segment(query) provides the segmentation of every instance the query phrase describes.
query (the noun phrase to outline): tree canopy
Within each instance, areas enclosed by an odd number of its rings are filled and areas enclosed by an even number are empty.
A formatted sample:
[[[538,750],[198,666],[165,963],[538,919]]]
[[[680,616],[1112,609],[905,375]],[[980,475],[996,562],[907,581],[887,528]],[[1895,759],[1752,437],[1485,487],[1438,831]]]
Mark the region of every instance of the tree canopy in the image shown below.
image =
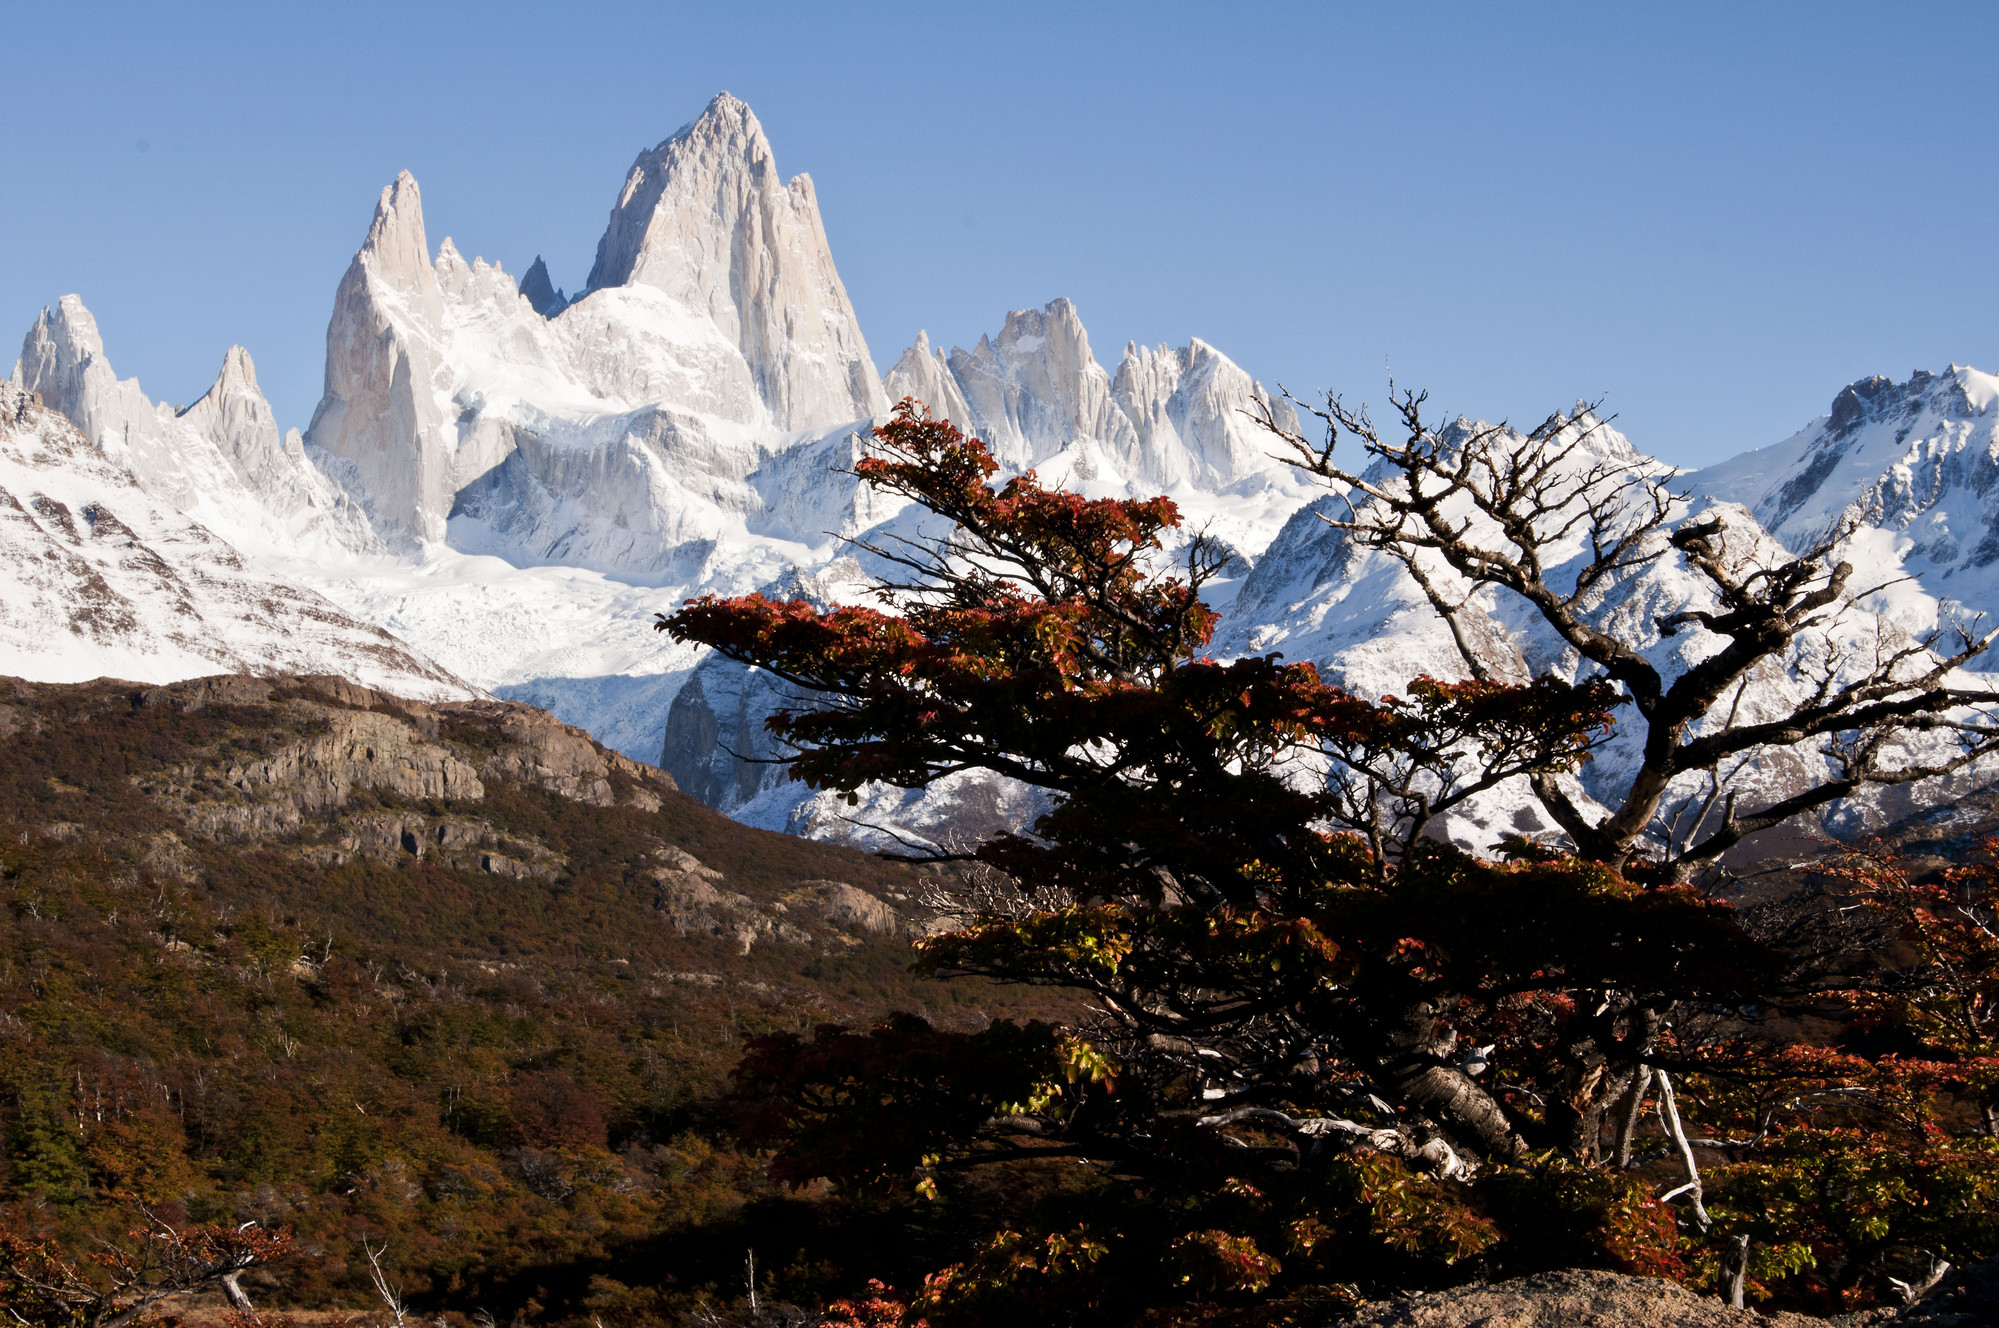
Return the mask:
[[[662,629],[778,675],[799,699],[767,723],[796,749],[789,769],[812,786],[852,792],[871,779],[915,788],[957,770],[986,769],[1050,792],[1052,808],[1030,828],[977,846],[990,883],[917,951],[920,968],[1084,992],[1094,1013],[1076,1028],[1018,1027],[948,1035],[914,1020],[761,1040],[737,1073],[748,1136],[774,1149],[781,1173],[877,1193],[945,1198],[978,1169],[1087,1165],[1028,1211],[994,1218],[976,1251],[900,1297],[878,1286],[866,1312],[940,1324],[1084,1310],[1192,1322],[1492,1271],[1588,1263],[1676,1275],[1724,1275],[1719,1181],[1701,1179],[1682,1104],[1738,1122],[1745,1093],[1765,1104],[1755,1148],[1825,1124],[1791,1087],[1800,1076],[1860,1074],[1853,1065],[1807,1065],[1772,1022],[1851,983],[1851,965],[1812,970],[1718,895],[1633,854],[1636,837],[1588,825],[1563,845],[1511,840],[1484,857],[1449,842],[1451,811],[1509,780],[1550,787],[1589,760],[1629,698],[1658,733],[1662,696],[1627,666],[1586,679],[1412,678],[1402,696],[1363,698],[1276,656],[1215,660],[1206,653],[1217,618],[1200,598],[1223,556],[1198,534],[1167,555],[1182,518],[1170,499],[1089,499],[999,471],[983,443],[905,400],[857,473],[949,522],[944,536],[869,541],[880,607],[707,596],[660,620]],[[1729,612],[1811,618],[1813,565],[1762,575],[1735,572],[1743,604]],[[1781,1243],[1764,1224],[1747,1275],[1757,1289],[1804,1276],[1817,1253]],[[1625,547],[1598,550],[1603,574],[1627,564],[1650,527],[1641,514]],[[1646,1103],[1657,1107],[1662,1157],[1644,1157]],[[1422,531],[1426,497],[1395,518]],[[1978,1076],[1934,1071],[1958,1093]]]

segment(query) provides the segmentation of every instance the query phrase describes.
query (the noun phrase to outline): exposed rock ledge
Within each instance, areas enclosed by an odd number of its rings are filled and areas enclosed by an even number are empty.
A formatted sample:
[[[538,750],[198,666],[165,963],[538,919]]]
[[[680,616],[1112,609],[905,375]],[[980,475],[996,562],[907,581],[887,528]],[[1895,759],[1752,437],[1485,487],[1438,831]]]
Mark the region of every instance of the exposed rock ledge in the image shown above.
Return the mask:
[[[670,775],[599,746],[582,731],[526,704],[486,700],[427,703],[401,698],[328,676],[220,675],[155,686],[105,679],[82,684],[42,684],[0,677],[0,748],[56,796],[0,798],[0,822],[20,821],[20,833],[124,848],[126,860],[164,880],[194,885],[218,868],[271,880],[280,891],[324,871],[391,868],[457,873],[460,888],[566,893],[579,885],[643,899],[680,938],[719,940],[739,955],[768,944],[836,954],[871,944],[895,944],[939,926],[923,874],[839,848],[743,828],[680,793]],[[108,742],[120,755],[114,776],[97,769],[81,748]],[[564,803],[599,809],[580,817]]]

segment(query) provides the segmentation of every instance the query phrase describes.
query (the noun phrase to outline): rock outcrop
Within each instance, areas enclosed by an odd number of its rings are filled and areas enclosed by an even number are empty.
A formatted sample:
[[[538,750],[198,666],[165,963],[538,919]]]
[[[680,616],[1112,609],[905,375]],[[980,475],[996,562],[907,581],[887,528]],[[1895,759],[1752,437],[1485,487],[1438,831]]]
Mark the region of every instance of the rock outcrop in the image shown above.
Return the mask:
[[[566,854],[538,838],[499,830],[480,806],[499,785],[527,787],[570,802],[652,816],[679,796],[671,775],[603,748],[587,735],[530,706],[486,700],[427,703],[392,696],[327,676],[277,677],[223,675],[131,691],[127,703],[137,712],[153,706],[184,715],[220,714],[252,736],[216,744],[196,758],[161,766],[137,780],[137,788],[169,811],[188,841],[288,845],[312,863],[331,867],[356,856],[392,862],[415,858],[514,879],[556,877],[566,868]],[[640,870],[654,883],[654,907],[679,934],[720,938],[742,955],[758,944],[851,946],[871,937],[921,935],[931,918],[902,890],[893,901],[842,880],[807,877],[759,900],[678,843],[653,847]],[[34,723],[35,690],[12,684],[13,703],[0,702],[0,727]],[[381,796],[356,805],[362,792]]]
[[[924,406],[934,418],[947,420],[966,432],[984,434],[988,426],[973,410],[954,374],[944,351],[933,347],[926,331],[919,331],[916,341],[904,352],[884,377],[884,388],[892,403],[910,397]]]
[[[1112,384],[1112,396],[1133,423],[1144,456],[1150,459],[1146,477],[1158,476],[1161,483],[1224,489],[1250,478],[1284,474],[1274,455],[1278,442],[1251,417],[1267,412],[1282,426],[1296,430],[1295,410],[1213,347],[1195,337],[1185,347],[1127,345]]]
[[[506,780],[538,787],[565,799],[606,807],[625,803],[655,812],[675,786],[669,775],[601,748],[581,732],[530,706],[486,700],[426,703],[391,696],[330,676],[272,678],[225,674],[139,692],[134,702],[192,713],[218,706],[264,710],[280,726],[280,737],[262,744],[254,755],[168,768],[147,785],[149,793],[184,804],[190,823],[212,834],[226,829],[249,837],[295,832],[306,820],[339,811],[363,788],[411,801],[479,802],[492,782]],[[483,735],[471,747],[445,736],[452,726]],[[415,840],[450,844],[452,835],[412,830]]]

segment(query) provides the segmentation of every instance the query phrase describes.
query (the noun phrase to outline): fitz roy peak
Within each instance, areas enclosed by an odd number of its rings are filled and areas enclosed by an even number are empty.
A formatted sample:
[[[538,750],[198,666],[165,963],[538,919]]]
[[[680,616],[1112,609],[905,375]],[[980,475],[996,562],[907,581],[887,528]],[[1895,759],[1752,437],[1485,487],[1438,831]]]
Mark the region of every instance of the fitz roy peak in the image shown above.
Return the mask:
[[[524,556],[657,572],[690,540],[712,540],[761,505],[743,486],[781,435],[816,432],[883,413],[887,405],[850,302],[835,269],[808,177],[781,182],[764,133],[747,106],[724,93],[694,122],[637,159],[614,206],[585,294],[559,303],[542,266],[527,295],[497,266],[465,261],[448,238],[430,258],[418,182],[406,172],[382,192],[367,236],[338,289],[329,330],[325,392],[307,440],[352,463],[377,528],[419,542],[441,542],[460,492],[483,480],[471,510],[500,522],[489,534]],[[524,517],[512,508],[545,496],[583,505]],[[638,491],[612,494],[590,483],[609,476],[642,478]],[[706,511],[678,512],[680,487]]]
[[[715,97],[701,117],[634,161],[597,251],[587,289],[641,285],[656,288],[691,310],[706,314],[747,361],[760,396],[779,430],[797,430],[882,414],[887,404],[849,298],[834,266],[810,177],[802,174],[783,183],[761,126],[746,104],[724,92]]]
[[[786,178],[748,106],[722,93],[691,123],[636,158],[616,193],[583,290],[565,295],[538,254],[519,277],[428,233],[418,180],[404,171],[384,188],[333,298],[322,398],[305,433],[280,433],[245,350],[229,348],[213,388],[182,411],[155,404],[111,370],[96,323],[75,295],[46,308],[25,337],[1,431],[17,538],[1,543],[0,672],[53,680],[115,673],[161,681],[224,667],[338,673],[413,696],[489,690],[545,707],[628,755],[661,762],[692,792],[754,825],[868,841],[867,823],[943,844],[1032,820],[1039,795],[970,771],[921,792],[869,789],[856,808],[782,780],[761,721],[794,699],[771,679],[653,633],[653,617],[695,594],[764,591],[823,604],[870,602],[867,542],[926,533],[919,513],[857,484],[851,470],[892,402],[908,396],[988,441],[1003,466],[1096,496],[1170,495],[1196,530],[1238,552],[1213,590],[1220,654],[1280,649],[1365,693],[1401,690],[1414,675],[1457,676],[1447,634],[1403,567],[1341,538],[1319,517],[1341,502],[1282,462],[1256,415],[1296,428],[1290,406],[1207,342],[1126,347],[1111,368],[1097,361],[1080,313],[1067,298],[1010,312],[971,348],[935,346],[923,332],[880,377],[829,246],[809,177]],[[1999,380],[1958,369],[1855,384],[1796,439],[1681,479],[1692,511],[1720,511],[1741,548],[1771,553],[1844,513],[1868,562],[1914,578],[1853,604],[1844,630],[1855,645],[1902,640],[1950,617],[1998,609]],[[1618,587],[1606,606],[1670,675],[1701,652],[1697,634],[1657,639],[1653,618],[1692,603],[1700,589],[1669,561]],[[1502,673],[1577,667],[1503,603],[1479,601],[1470,614]],[[1546,827],[1520,790],[1503,790],[1451,826],[1468,844]],[[1590,455],[1637,475],[1666,469],[1605,429]],[[1748,776],[1766,794],[1812,774],[1813,753]],[[1765,678],[1741,702],[1752,709],[1781,707],[1797,679]]]

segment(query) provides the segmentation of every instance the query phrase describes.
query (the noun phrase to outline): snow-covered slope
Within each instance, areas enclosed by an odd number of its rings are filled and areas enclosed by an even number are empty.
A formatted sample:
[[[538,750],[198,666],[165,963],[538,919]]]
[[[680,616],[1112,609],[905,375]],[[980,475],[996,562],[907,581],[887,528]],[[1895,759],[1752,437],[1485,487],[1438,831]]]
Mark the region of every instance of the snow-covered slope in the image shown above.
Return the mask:
[[[1868,602],[1915,632],[1935,627],[1942,602],[1950,601],[1959,615],[1981,613],[1999,621],[1999,378],[1954,364],[1938,375],[1918,370],[1903,384],[1878,376],[1850,384],[1837,395],[1829,412],[1783,443],[1749,452],[1684,478],[1687,489],[1745,505],[1785,545],[1799,548],[1842,518],[1856,523],[1851,555],[1867,584],[1888,586]]]
[[[1330,679],[1369,696],[1400,693],[1419,675],[1458,680],[1469,672],[1447,627],[1403,565],[1328,524],[1324,515],[1346,516],[1345,500],[1328,495],[1294,515],[1248,576],[1216,640],[1218,654],[1281,652],[1289,659],[1314,661]],[[1583,605],[1588,621],[1641,650],[1668,684],[1720,648],[1722,640],[1696,625],[1662,635],[1659,618],[1720,606],[1713,586],[1669,546],[1664,534],[1687,520],[1718,518],[1726,530],[1727,562],[1769,566],[1789,556],[1743,504],[1697,495],[1675,505],[1666,528],[1653,538],[1654,560],[1606,581]],[[1810,690],[1803,673],[1838,656],[1849,673],[1910,643],[1910,632],[1878,606],[1856,598],[1834,615],[1826,630],[1800,638],[1783,668],[1762,667],[1725,700],[1737,720],[1753,724],[1792,712]],[[1545,672],[1576,680],[1586,671],[1582,660],[1524,600],[1487,588],[1459,612],[1469,643],[1493,675],[1520,681]],[[1830,763],[1815,743],[1763,752],[1730,780],[1746,807],[1760,807],[1827,777]],[[1552,831],[1552,824],[1524,784],[1482,799],[1450,824],[1454,837],[1487,846],[1503,833]],[[1564,463],[1573,474],[1599,466],[1605,473],[1664,478],[1672,468],[1638,451],[1623,435],[1583,412],[1571,432],[1578,444]],[[1582,792],[1610,801],[1621,796],[1637,766],[1642,729],[1627,709],[1613,739],[1582,772]],[[1910,810],[1910,798],[1948,796],[1950,786],[1877,791],[1830,810],[1830,819],[1844,825],[1876,824]],[[1550,584],[1572,581],[1588,552],[1573,532],[1547,561]],[[1446,514],[1468,522],[1469,538],[1503,548],[1495,528],[1462,500]],[[1425,572],[1455,597],[1466,587],[1433,555],[1424,555]],[[1892,766],[1936,748],[1932,740],[1913,738],[1895,745],[1886,763]],[[1699,780],[1688,776],[1668,796],[1667,815],[1699,792]],[[1460,436],[1477,425],[1459,420]]]
[[[95,320],[78,296],[69,295],[42,311],[27,333],[11,379],[75,423],[104,456],[133,476],[153,497],[190,516],[243,550],[331,560],[381,547],[359,506],[313,463],[295,430],[281,437],[273,414],[258,387],[251,357],[241,346],[228,348],[216,383],[196,403],[180,410],[148,400],[136,379],[119,380],[113,371]]]
[[[0,382],[0,673],[41,681],[79,681],[104,675],[154,683],[223,672],[338,674],[372,687],[422,699],[463,699],[477,692],[378,627],[355,620],[321,597],[261,570],[222,539],[147,490],[137,478],[92,444],[71,421],[13,382]]]

